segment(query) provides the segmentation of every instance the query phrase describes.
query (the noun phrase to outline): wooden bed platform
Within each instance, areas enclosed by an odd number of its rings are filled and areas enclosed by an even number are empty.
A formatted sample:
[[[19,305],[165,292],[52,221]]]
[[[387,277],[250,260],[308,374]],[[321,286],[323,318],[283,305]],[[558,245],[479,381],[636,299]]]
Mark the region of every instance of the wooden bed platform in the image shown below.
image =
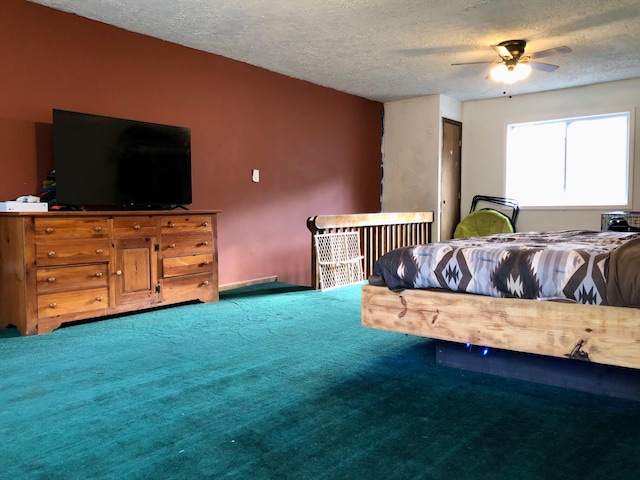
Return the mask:
[[[387,288],[365,284],[362,288],[362,326],[431,338],[445,341],[529,354],[549,357],[557,359],[576,359],[609,366],[640,370],[640,309],[529,300],[497,298],[433,290],[406,290],[394,293]],[[309,217],[307,225],[312,234],[358,230],[361,237],[365,276],[372,275],[375,262],[380,256],[394,248],[431,241],[431,227],[433,212],[406,212],[371,214],[331,215]],[[312,236],[312,287],[318,288],[317,265]]]
[[[406,290],[394,292],[385,287],[364,285],[362,289],[362,326],[461,343],[564,358],[572,358],[610,365],[640,369],[640,309],[518,299],[497,298],[433,290]]]

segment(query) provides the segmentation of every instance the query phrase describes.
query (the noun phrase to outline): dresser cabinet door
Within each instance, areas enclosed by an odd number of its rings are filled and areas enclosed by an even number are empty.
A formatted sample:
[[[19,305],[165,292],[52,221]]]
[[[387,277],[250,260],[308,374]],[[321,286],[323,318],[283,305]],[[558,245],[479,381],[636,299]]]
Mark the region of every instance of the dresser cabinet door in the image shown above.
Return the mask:
[[[156,242],[154,237],[115,240],[114,283],[116,305],[137,302],[147,302],[151,303],[159,299],[157,272],[157,259]]]

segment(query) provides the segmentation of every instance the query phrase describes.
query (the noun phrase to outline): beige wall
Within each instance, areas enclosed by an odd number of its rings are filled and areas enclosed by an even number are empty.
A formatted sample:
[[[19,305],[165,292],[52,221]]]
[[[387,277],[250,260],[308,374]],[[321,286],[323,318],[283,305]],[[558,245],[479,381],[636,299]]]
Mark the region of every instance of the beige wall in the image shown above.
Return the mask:
[[[462,214],[466,214],[474,194],[504,195],[505,169],[506,126],[511,123],[561,118],[609,112],[619,109],[639,108],[640,104],[640,79],[629,80],[534,94],[463,103],[462,195]],[[518,231],[541,231],[568,228],[600,228],[600,215],[606,209],[576,209],[570,210],[548,209],[527,209],[521,211],[517,226]],[[635,151],[631,152],[636,171],[640,160],[640,130],[636,122],[634,138]],[[640,209],[640,175],[636,175],[633,199],[633,209]],[[601,168],[606,168],[606,158]]]
[[[438,214],[440,202],[440,166],[442,117],[463,122],[462,160],[462,186],[461,213],[463,217],[468,213],[473,196],[478,194],[504,196],[505,168],[506,126],[511,123],[561,118],[610,112],[620,109],[637,109],[640,105],[640,79],[628,80],[534,94],[461,103],[449,97],[436,95],[386,103],[385,112],[383,154],[384,167],[382,211],[414,211],[433,210],[436,214],[433,231],[439,232]],[[517,226],[518,231],[540,231],[570,228],[600,229],[600,214],[611,209],[522,209]],[[637,172],[640,162],[640,127],[634,120],[632,114],[632,143],[631,160]],[[632,209],[640,211],[640,174],[636,174],[634,187]]]
[[[440,203],[440,162],[442,146],[442,117],[458,121],[462,120],[462,106],[459,101],[441,94],[417,98],[385,103],[384,108],[385,112],[383,150],[383,179],[382,210],[386,212],[398,212],[431,211],[438,212]],[[434,239],[439,234],[439,219],[436,213],[433,229]]]

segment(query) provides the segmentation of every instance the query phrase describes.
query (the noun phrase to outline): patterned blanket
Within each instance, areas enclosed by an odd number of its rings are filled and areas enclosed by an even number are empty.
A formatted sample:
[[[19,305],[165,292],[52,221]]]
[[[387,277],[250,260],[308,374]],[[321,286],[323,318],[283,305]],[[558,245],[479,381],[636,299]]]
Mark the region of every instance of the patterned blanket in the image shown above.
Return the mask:
[[[607,305],[607,278],[610,256],[614,250],[629,242],[636,241],[640,249],[640,233],[604,231],[564,230],[544,233],[526,232],[452,240],[438,243],[399,248],[384,255],[375,264],[374,273],[384,285],[393,290],[412,288],[438,288],[487,296],[549,300],[566,300],[586,304]]]

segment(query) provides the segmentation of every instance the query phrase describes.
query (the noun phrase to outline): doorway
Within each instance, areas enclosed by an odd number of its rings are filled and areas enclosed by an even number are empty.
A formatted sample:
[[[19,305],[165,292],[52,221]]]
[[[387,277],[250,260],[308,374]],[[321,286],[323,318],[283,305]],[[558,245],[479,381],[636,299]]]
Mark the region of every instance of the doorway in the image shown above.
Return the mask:
[[[440,223],[439,240],[445,240],[453,238],[454,231],[457,225],[460,221],[461,201],[461,153],[462,131],[462,123],[449,119],[443,118],[443,131],[441,161],[441,188]]]

